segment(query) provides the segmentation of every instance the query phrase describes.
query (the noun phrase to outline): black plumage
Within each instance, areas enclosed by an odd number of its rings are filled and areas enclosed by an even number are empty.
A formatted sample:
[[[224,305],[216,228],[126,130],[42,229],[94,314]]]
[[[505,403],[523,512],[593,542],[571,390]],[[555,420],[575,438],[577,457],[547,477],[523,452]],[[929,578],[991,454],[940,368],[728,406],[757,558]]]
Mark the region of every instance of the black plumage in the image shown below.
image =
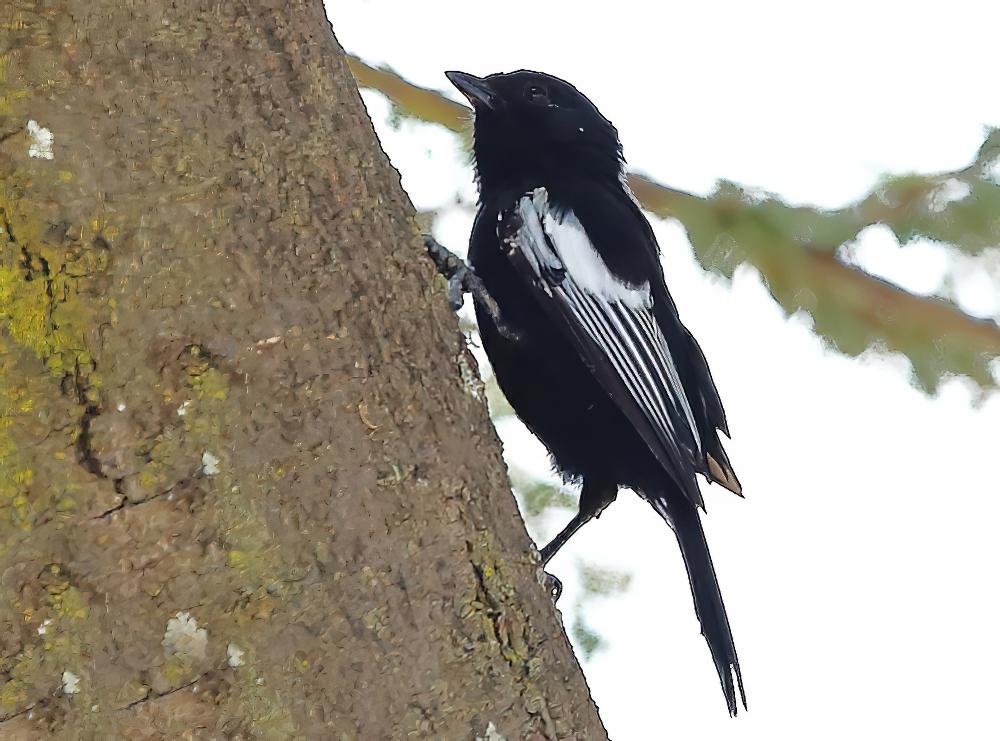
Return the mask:
[[[698,473],[740,494],[740,486],[718,436],[729,433],[723,408],[703,353],[681,321],[665,284],[655,235],[624,182],[622,152],[616,129],[585,96],[564,80],[536,72],[522,71],[479,78],[456,71],[447,75],[475,107],[474,153],[481,197],[468,253],[473,268],[497,303],[506,332],[477,301],[477,317],[484,346],[500,386],[517,415],[546,446],[565,479],[583,484],[578,515],[540,552],[546,563],[576,530],[614,500],[620,487],[633,488],[673,527],[684,558],[698,616],[713,657],[731,714],[737,712],[737,688],[746,707],[738,659],[698,511],[704,504],[695,478]]]

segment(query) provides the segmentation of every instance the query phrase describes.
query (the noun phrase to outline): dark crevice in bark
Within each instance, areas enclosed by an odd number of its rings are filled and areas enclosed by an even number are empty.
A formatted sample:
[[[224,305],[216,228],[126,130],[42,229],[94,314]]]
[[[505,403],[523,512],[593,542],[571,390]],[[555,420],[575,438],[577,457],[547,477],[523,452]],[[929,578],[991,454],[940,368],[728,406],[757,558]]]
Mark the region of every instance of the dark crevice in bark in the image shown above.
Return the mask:
[[[116,491],[122,498],[119,503],[91,517],[90,520],[95,521],[103,519],[109,521],[115,513],[125,509],[130,509],[139,507],[143,505],[157,501],[169,495],[178,487],[187,483],[186,479],[179,481],[174,485],[158,493],[143,499],[136,501],[131,500],[123,494],[123,479],[113,479]]]
[[[11,130],[0,134],[0,144],[2,144],[11,138],[19,134],[25,130],[26,126],[21,126]]]
[[[6,724],[26,715],[33,710],[37,703],[33,703],[6,716],[0,717],[0,727]]]
[[[5,210],[0,208],[0,222],[2,224],[6,234],[8,243],[15,245],[20,245],[15,235],[10,221]]]
[[[160,693],[156,693],[151,691],[144,697],[134,701],[118,709],[117,712],[124,712],[145,704],[151,702],[165,698],[192,687],[209,675],[212,671],[206,671],[196,677],[188,682],[173,689]]]
[[[19,244],[11,232],[9,224],[6,227],[12,243],[19,245],[21,256],[20,265],[25,272],[24,279],[27,283],[34,280],[34,272],[31,265],[32,260],[31,255],[24,244]]]
[[[84,405],[84,413],[80,420],[77,441],[77,454],[80,465],[93,475],[106,480],[108,476],[104,473],[101,463],[96,456],[92,446],[92,440],[91,425],[93,421],[100,413],[100,408],[95,404],[89,403]]]
[[[78,424],[79,429],[77,434],[76,447],[77,460],[80,465],[91,474],[99,478],[111,481],[116,492],[123,497],[121,505],[128,501],[123,496],[123,480],[119,478],[113,478],[108,476],[94,449],[93,442],[92,426],[93,422],[102,412],[100,405],[92,400],[88,395],[89,385],[87,374],[96,370],[96,363],[91,363],[89,368],[85,369],[78,363],[75,369],[72,381],[72,391],[76,397],[77,403],[84,409]]]

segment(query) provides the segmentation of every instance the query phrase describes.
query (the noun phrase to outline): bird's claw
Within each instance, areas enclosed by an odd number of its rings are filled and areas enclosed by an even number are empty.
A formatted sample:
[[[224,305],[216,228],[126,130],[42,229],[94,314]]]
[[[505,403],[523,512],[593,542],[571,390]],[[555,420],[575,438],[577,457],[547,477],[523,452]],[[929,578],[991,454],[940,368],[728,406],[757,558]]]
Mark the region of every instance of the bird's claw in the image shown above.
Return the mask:
[[[561,580],[557,577],[549,572],[543,571],[542,581],[544,586],[546,587],[554,603],[557,603],[563,592],[563,586]]]
[[[457,311],[462,308],[464,301],[464,296],[465,288],[462,276],[458,273],[448,278],[448,291],[449,301],[453,311]]]
[[[498,305],[474,270],[460,258],[442,245],[432,235],[424,235],[423,240],[428,253],[439,271],[448,281],[448,297],[453,310],[457,311],[463,304],[463,293],[470,293],[487,312],[501,335],[512,341],[518,340],[520,335],[503,321]]]

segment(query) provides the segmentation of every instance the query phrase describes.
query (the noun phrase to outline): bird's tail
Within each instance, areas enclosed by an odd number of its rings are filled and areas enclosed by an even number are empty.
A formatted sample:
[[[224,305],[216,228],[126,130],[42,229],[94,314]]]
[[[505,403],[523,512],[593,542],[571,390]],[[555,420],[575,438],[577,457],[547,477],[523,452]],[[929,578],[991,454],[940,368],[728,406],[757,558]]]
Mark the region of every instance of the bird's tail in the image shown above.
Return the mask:
[[[696,613],[716,666],[730,714],[734,716],[737,712],[737,687],[744,710],[747,706],[738,659],[725,608],[698,511],[695,505],[683,496],[671,496],[668,503],[664,497],[650,502],[672,528],[676,536],[684,559],[693,596]]]

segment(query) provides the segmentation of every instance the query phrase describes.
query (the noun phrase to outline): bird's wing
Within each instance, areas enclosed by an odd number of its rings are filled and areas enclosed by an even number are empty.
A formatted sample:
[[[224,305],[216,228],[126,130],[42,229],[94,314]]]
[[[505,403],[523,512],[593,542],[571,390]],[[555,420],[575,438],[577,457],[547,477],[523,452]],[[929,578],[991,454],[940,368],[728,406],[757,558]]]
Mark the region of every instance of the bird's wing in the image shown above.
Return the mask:
[[[653,297],[648,283],[636,286],[626,284],[610,271],[588,238],[587,233],[572,211],[552,209],[546,190],[540,187],[499,216],[498,233],[503,251],[559,326],[565,329],[581,357],[600,384],[628,418],[660,463],[694,504],[704,506],[693,474],[705,468],[698,463],[704,460],[697,425],[668,344],[654,314]]]

